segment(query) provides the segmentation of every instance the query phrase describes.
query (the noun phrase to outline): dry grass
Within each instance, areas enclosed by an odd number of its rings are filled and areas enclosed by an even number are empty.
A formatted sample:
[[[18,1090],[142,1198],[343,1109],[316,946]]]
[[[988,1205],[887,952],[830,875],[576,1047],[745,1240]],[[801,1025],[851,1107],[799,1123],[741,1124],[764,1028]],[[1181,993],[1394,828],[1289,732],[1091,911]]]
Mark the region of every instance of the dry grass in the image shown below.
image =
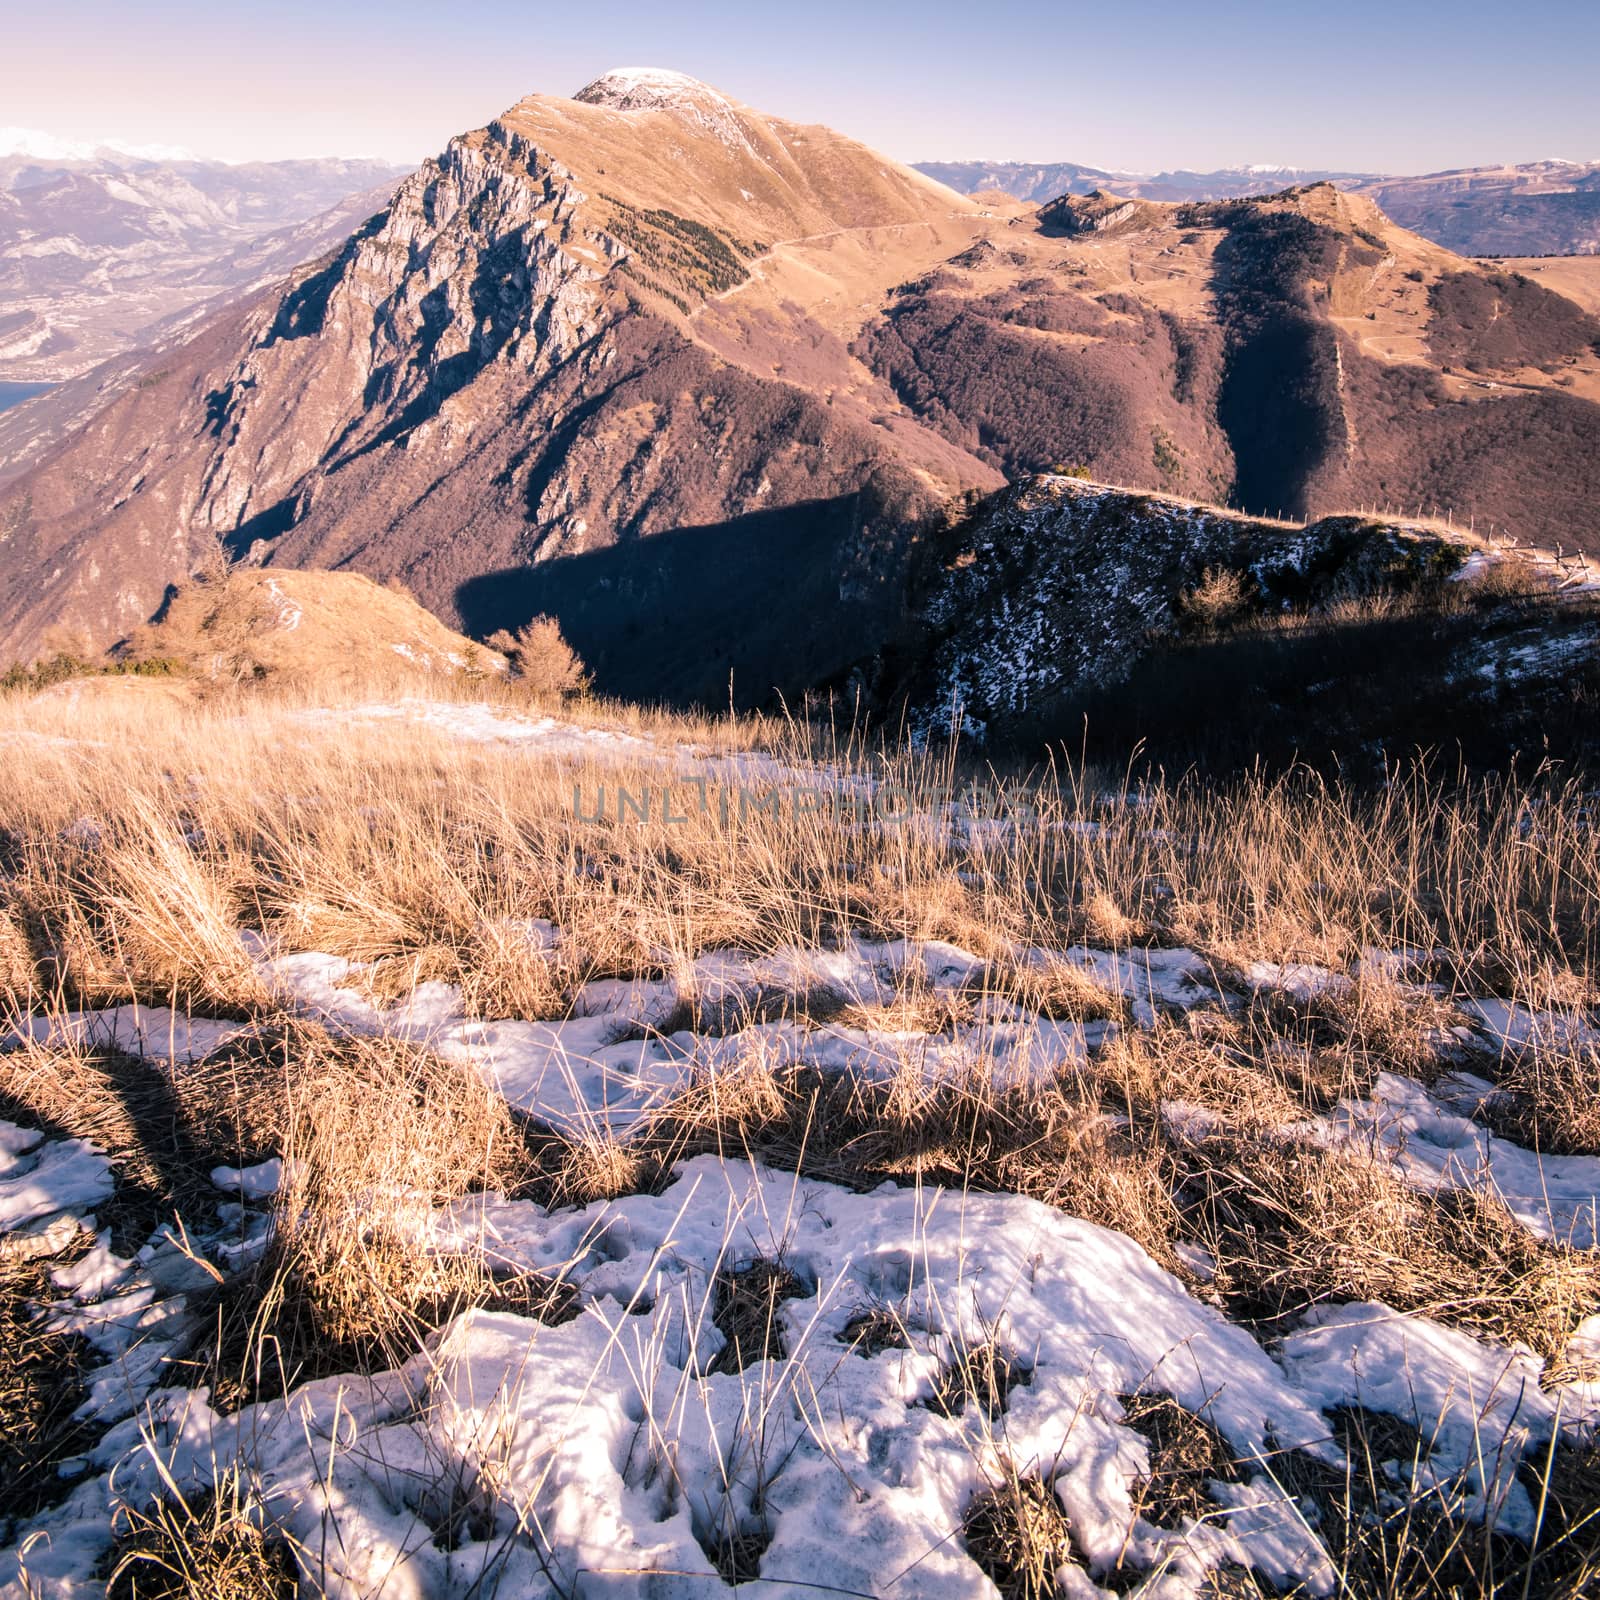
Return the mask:
[[[297,1566],[289,1544],[269,1530],[256,1497],[245,1488],[238,1473],[230,1470],[206,1494],[184,1497],[173,1487],[170,1494],[147,1509],[125,1511],[125,1528],[111,1556],[106,1585],[108,1600],[253,1600],[293,1600],[299,1591]]]
[[[1335,1417],[1335,1431],[1347,1459],[1342,1469],[1300,1451],[1283,1452],[1270,1463],[1271,1476],[1305,1508],[1331,1556],[1341,1594],[1385,1596],[1387,1600],[1586,1600],[1600,1580],[1600,1540],[1595,1523],[1600,1496],[1592,1448],[1553,1447],[1541,1462],[1525,1462],[1521,1474],[1536,1509],[1539,1533],[1532,1547],[1499,1534],[1468,1513],[1472,1484],[1444,1477],[1423,1493],[1403,1494],[1385,1463],[1397,1463],[1402,1479],[1414,1476],[1430,1452],[1423,1432],[1392,1417],[1347,1406]]]
[[[794,1274],[780,1262],[758,1259],[739,1269],[718,1274],[715,1285],[713,1322],[726,1341],[708,1368],[710,1372],[735,1373],[758,1361],[781,1360],[786,1354],[777,1311],[781,1301],[802,1296],[806,1292]]]
[[[1071,1557],[1069,1522],[1053,1488],[1036,1474],[1021,1475],[1013,1469],[1005,1473],[999,1483],[978,1493],[964,1515],[962,1534],[969,1554],[1007,1600],[1046,1600],[1057,1592],[1055,1574]]]
[[[852,1317],[841,1332],[840,1339],[855,1354],[868,1358],[892,1349],[904,1350],[910,1348],[909,1334],[903,1319],[896,1311],[881,1306],[867,1308]]]
[[[1125,1020],[1129,1009],[1123,996],[1097,979],[1094,974],[1081,964],[1061,956],[1045,956],[1030,962],[991,963],[982,970],[972,987],[977,993],[996,995],[1040,1016],[1067,1021]]]
[[[1234,1315],[1275,1324],[1321,1302],[1378,1300],[1401,1311],[1418,1311],[1492,1339],[1524,1341],[1545,1356],[1559,1356],[1573,1330],[1600,1297],[1600,1258],[1536,1240],[1493,1198],[1460,1191],[1418,1192],[1401,1183],[1390,1166],[1351,1149],[1331,1151],[1294,1139],[1254,1140],[1225,1133],[1183,1146],[1176,1153],[1178,1196],[1184,1233],[1216,1260],[1215,1288]]]
[[[932,1410],[946,1417],[961,1416],[970,1404],[992,1422],[1008,1409],[1010,1391],[1015,1387],[1030,1382],[1031,1370],[992,1339],[966,1346],[941,1373],[928,1403]]]
[[[957,768],[821,726],[681,720],[585,705],[571,714],[638,739],[551,755],[513,745],[471,744],[419,722],[337,717],[260,693],[193,706],[163,698],[131,740],[123,710],[0,700],[0,745],[25,753],[0,808],[0,989],[15,1012],[139,1000],[242,1021],[231,1045],[183,1071],[89,1047],[29,1045],[0,1054],[0,1113],[92,1139],[114,1156],[120,1185],[168,1213],[202,1205],[209,1166],[286,1158],[267,1256],[211,1295],[190,1361],[224,1408],[319,1373],[394,1364],[459,1308],[490,1303],[553,1319],[572,1309],[560,1283],[498,1277],[480,1251],[438,1247],[437,1212],[475,1190],[501,1189],[568,1206],[660,1186],[682,1158],[714,1150],[867,1189],[887,1179],[1026,1194],[1129,1235],[1165,1266],[1193,1277],[1191,1243],[1214,1258],[1216,1302],[1267,1329],[1326,1300],[1375,1299],[1555,1356],[1600,1295],[1597,1258],[1535,1241],[1492,1199],[1413,1192],[1385,1164],[1297,1138],[1293,1125],[1396,1069],[1429,1080],[1455,1061],[1455,1001],[1489,992],[1578,1014],[1594,1003],[1600,847],[1581,785],[1553,775],[1469,784],[1408,771],[1380,791],[1346,791],[1303,773],[1209,788],[1186,780],[1130,790],[1064,767],[1032,787],[1038,823],[968,833],[945,825]],[[352,982],[385,1005],[440,980],[479,1018],[564,1018],[591,977],[678,975],[688,1024],[730,1033],[761,1017],[872,1031],[891,1067],[873,1083],[782,1064],[759,1043],[653,1112],[628,1142],[525,1124],[471,1071],[395,1041],[346,1039],[286,1013],[246,958],[240,932],[358,962]],[[681,742],[712,753],[767,743],[789,765],[896,783],[912,797],[909,820],[879,827],[827,808],[752,810],[689,807],[685,825],[595,813],[597,791],[660,789]],[[702,952],[841,946],[854,936],[950,939],[984,963],[973,985],[953,994],[908,977],[886,1004],[851,1004],[828,985],[711,1006],[687,979]],[[1085,942],[1109,950],[1187,943],[1225,976],[1258,961],[1312,961],[1351,978],[1304,1003],[1239,993],[1149,1030],[1128,1026],[1129,1004],[1076,962],[1023,955]],[[1351,1525],[1340,1551],[1357,1592],[1428,1596],[1487,1572],[1453,1512],[1424,1537],[1398,1534],[1372,1496],[1319,1480],[1306,1490]],[[914,1048],[999,1010],[998,1001],[1061,1020],[1123,1024],[1088,1060],[1048,1081],[1008,1088],[980,1059],[964,1074],[931,1083]],[[965,1517],[967,1547],[1006,1595],[1044,1595],[1071,1548],[1065,1516],[1044,1479],[1007,1470]],[[1547,1051],[1505,1064],[1499,1103],[1542,1150],[1600,1150],[1593,1059]],[[1194,1515],[1202,1479],[1227,1476],[1205,1423],[1153,1396],[1125,1401],[1153,1448],[1142,1502],[1151,1521]],[[781,1262],[758,1262],[716,1284],[721,1372],[782,1355],[778,1304],[798,1288]],[[150,1512],[147,1544],[168,1553],[246,1538],[235,1484],[213,1502]],[[959,1353],[943,1387],[993,1413],[1021,1369],[992,1345]],[[1569,1552],[1593,1529],[1589,1470],[1564,1458],[1547,1495]],[[839,1357],[904,1345],[894,1313],[865,1309]],[[1450,953],[1397,977],[1361,960],[1372,949]],[[760,1562],[755,1535],[716,1554],[725,1576],[750,1577]],[[20,1416],[43,1415],[22,1378],[0,1368]],[[128,1547],[124,1579],[168,1570]],[[37,1370],[46,1388],[68,1371],[58,1350]],[[16,1351],[39,1349],[18,1310]]]
[[[1243,1476],[1231,1451],[1216,1428],[1202,1416],[1190,1411],[1171,1397],[1157,1392],[1119,1396],[1123,1424],[1143,1436],[1148,1447],[1149,1469],[1133,1486],[1134,1514],[1159,1527],[1177,1530],[1185,1520],[1198,1522],[1217,1506],[1209,1487],[1213,1481],[1238,1482]]]
[[[12,1518],[32,1515],[67,1494],[71,1482],[60,1475],[60,1465],[78,1455],[92,1437],[92,1430],[72,1414],[88,1398],[83,1376],[91,1358],[81,1339],[48,1332],[41,1305],[55,1298],[43,1261],[20,1259],[13,1253],[0,1256],[0,1526]]]
[[[272,1243],[264,1257],[213,1295],[198,1361],[215,1389],[233,1401],[283,1391],[307,1376],[393,1366],[413,1352],[423,1334],[470,1306],[492,1304],[546,1317],[566,1313],[572,1297],[561,1285],[528,1275],[503,1276],[487,1265],[481,1251],[437,1250],[430,1229],[437,1209],[475,1190],[513,1188],[529,1170],[526,1148],[503,1100],[472,1071],[393,1039],[336,1039],[312,1024],[289,1023],[244,1037],[184,1076],[181,1094],[196,1124],[252,1159],[274,1150],[284,1156],[284,1179],[274,1199]]]
[[[233,930],[255,924],[285,943],[395,967],[372,980],[393,994],[414,971],[455,981],[496,966],[481,1006],[543,1010],[585,975],[659,970],[708,948],[817,942],[848,928],[909,937],[944,937],[998,962],[1018,943],[1063,950],[1081,935],[1111,947],[1139,939],[1194,943],[1221,961],[1310,960],[1349,969],[1366,947],[1456,951],[1462,988],[1510,994],[1553,983],[1592,983],[1600,852],[1580,790],[1553,777],[1456,785],[1425,772],[1403,774],[1378,793],[1340,790],[1304,773],[1210,788],[1191,781],[1148,788],[1129,806],[1087,772],[1049,774],[1029,791],[1040,825],[968,839],[933,816],[961,786],[948,766],[796,727],[764,729],[796,765],[816,759],[897,782],[912,799],[909,823],[859,829],[840,810],[734,810],[725,828],[714,801],[679,824],[593,816],[598,790],[660,788],[662,739],[714,747],[749,738],[700,723],[635,725],[648,744],[618,750],[619,761],[462,743],[428,725],[391,720],[301,721],[298,707],[258,696],[232,705],[161,705],[133,747],[115,711],[0,703],[0,737],[28,750],[1,816],[15,868],[7,887],[8,975],[25,935],[45,993],[63,972],[83,996],[189,996],[197,1006],[250,1004]],[[534,916],[553,920],[568,937],[555,960],[517,932]]]
[[[174,1111],[171,1077],[153,1064],[114,1050],[101,1049],[63,1037],[45,1042],[27,1042],[0,1053],[0,1115],[52,1132],[89,1140],[120,1163],[124,1180],[151,1191],[183,1193],[205,1176],[204,1155],[195,1151]]]
[[[1495,1130],[1533,1149],[1557,1155],[1600,1155],[1600,1047],[1583,1046],[1561,1049],[1532,1049],[1518,1055],[1500,1075],[1498,1086],[1501,1092],[1490,1104]]]

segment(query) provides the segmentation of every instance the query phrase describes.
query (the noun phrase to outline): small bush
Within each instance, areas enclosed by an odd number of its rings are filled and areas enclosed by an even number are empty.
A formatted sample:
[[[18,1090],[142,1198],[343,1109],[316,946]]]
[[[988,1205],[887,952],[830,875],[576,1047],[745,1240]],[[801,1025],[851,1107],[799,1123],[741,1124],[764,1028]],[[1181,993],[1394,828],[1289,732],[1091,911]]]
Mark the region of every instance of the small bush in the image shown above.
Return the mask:
[[[581,659],[563,636],[558,620],[540,614],[513,633],[502,628],[490,636],[485,643],[508,658],[514,678],[535,697],[564,699],[585,694],[593,682]]]
[[[1237,621],[1250,608],[1251,584],[1244,574],[1230,568],[1207,568],[1203,574],[1200,584],[1181,599],[1180,608],[1185,620],[1200,630],[1217,630]]]
[[[1071,1557],[1070,1525],[1052,1486],[1036,1475],[1014,1476],[979,1494],[967,1509],[961,1530],[970,1557],[995,1584],[1005,1600],[1040,1600],[1057,1593],[1055,1574]]]

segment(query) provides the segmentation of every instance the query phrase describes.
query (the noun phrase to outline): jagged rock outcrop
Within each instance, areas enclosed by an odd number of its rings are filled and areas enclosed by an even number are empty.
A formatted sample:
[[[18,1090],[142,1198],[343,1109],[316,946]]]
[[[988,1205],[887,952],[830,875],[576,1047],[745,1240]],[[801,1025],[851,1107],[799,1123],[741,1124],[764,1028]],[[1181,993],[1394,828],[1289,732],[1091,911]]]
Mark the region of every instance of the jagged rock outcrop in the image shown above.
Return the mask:
[[[1346,515],[1298,525],[1254,519],[1219,508],[1049,475],[1014,484],[925,547],[915,611],[898,650],[875,664],[878,699],[924,737],[959,734],[998,746],[1062,739],[1125,752],[1145,737],[1157,740],[1159,755],[1186,759],[1216,746],[1260,754],[1381,758],[1382,749],[1497,738],[1514,751],[1518,738],[1582,734],[1581,682],[1600,688],[1600,568],[1556,561],[1550,552],[1487,546],[1456,530]]]

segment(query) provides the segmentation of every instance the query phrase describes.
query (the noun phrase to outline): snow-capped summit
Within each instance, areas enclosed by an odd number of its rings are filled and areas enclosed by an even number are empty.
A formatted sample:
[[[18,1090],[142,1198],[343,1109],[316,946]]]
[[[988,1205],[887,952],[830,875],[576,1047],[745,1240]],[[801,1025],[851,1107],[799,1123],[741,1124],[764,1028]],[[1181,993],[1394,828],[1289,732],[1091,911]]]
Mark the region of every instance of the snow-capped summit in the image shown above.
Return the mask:
[[[669,69],[649,67],[623,67],[610,70],[580,90],[573,98],[579,102],[625,112],[667,111],[685,117],[717,135],[727,145],[751,149],[750,137],[737,103],[713,87],[686,74]]]
[[[701,105],[709,101],[732,107],[732,102],[711,86],[686,74],[669,69],[650,67],[619,67],[608,71],[579,91],[574,97],[577,101],[625,110],[672,109],[690,105]]]

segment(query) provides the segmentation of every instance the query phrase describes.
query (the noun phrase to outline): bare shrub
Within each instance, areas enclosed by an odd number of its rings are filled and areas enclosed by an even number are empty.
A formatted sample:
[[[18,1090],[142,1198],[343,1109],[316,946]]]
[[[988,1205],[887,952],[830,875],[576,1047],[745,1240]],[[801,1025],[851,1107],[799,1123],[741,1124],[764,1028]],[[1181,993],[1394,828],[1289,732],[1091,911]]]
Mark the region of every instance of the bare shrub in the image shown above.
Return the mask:
[[[1204,630],[1219,630],[1238,620],[1246,614],[1252,603],[1252,587],[1247,575],[1231,567],[1206,568],[1199,585],[1182,596],[1179,607],[1180,613],[1191,626]]]

